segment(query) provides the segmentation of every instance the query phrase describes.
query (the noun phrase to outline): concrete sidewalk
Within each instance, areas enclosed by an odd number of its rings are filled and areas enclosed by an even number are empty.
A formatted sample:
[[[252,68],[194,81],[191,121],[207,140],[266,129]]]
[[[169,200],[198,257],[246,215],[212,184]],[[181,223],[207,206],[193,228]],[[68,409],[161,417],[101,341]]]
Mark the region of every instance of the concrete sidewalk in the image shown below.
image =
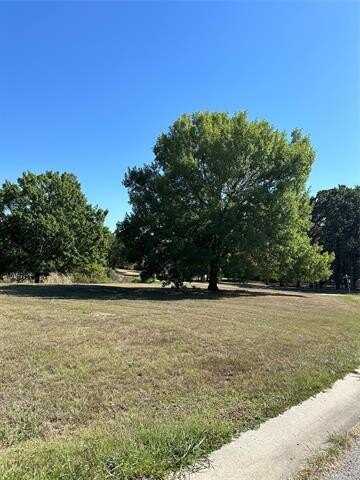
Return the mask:
[[[188,475],[187,480],[287,480],[305,466],[308,459],[325,446],[330,434],[349,431],[360,420],[360,370],[336,382],[330,389],[290,409],[281,415],[262,424],[257,430],[245,432],[231,442],[209,456],[211,464],[210,468]]]

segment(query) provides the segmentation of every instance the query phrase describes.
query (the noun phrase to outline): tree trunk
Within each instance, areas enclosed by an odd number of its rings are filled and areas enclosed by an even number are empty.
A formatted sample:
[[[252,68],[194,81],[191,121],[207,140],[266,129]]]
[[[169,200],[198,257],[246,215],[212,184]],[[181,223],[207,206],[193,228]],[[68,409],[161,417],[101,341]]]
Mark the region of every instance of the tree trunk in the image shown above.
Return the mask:
[[[218,287],[219,266],[216,261],[212,261],[210,264],[208,279],[209,283],[208,284],[208,290],[211,291],[215,292],[219,290]]]
[[[36,284],[40,283],[40,273],[35,273],[34,276],[34,281]]]

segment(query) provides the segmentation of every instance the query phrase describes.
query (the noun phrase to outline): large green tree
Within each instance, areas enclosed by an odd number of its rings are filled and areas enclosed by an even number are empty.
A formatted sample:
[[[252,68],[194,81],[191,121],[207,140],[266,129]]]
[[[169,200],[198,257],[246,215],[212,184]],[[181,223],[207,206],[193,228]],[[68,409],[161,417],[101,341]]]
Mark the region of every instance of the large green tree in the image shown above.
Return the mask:
[[[77,271],[90,271],[94,267],[105,264],[110,236],[104,222],[107,212],[89,204],[81,189],[80,184],[74,175],[67,173],[48,172],[41,174],[26,172],[16,183],[6,181],[0,190],[0,270],[2,274],[9,273],[32,274],[37,283],[42,275],[46,275],[51,272],[70,273]]]
[[[250,121],[244,112],[231,116],[225,113],[212,113],[204,112],[191,115],[183,115],[170,127],[169,131],[158,138],[154,150],[155,157],[152,163],[141,168],[128,169],[124,183],[128,189],[132,211],[118,227],[118,232],[132,261],[138,261],[149,274],[156,273],[176,282],[190,279],[195,275],[208,274],[209,290],[217,290],[220,271],[230,266],[250,264],[260,270],[271,264],[272,276],[289,262],[288,258],[282,259],[280,253],[284,256],[285,247],[305,242],[310,254],[321,255],[310,243],[305,230],[300,227],[298,205],[308,201],[304,187],[314,158],[314,153],[309,141],[299,130],[294,131],[289,141],[285,133],[278,131],[265,121]],[[278,254],[280,241],[283,248]]]
[[[335,259],[333,265],[333,274],[337,290],[344,282],[344,276],[348,275],[351,279],[352,288],[355,288],[356,281],[360,278],[360,186],[353,187],[339,186],[336,188],[320,191],[312,201],[313,207],[313,225],[312,232],[314,240],[324,246],[327,251],[335,253]]]

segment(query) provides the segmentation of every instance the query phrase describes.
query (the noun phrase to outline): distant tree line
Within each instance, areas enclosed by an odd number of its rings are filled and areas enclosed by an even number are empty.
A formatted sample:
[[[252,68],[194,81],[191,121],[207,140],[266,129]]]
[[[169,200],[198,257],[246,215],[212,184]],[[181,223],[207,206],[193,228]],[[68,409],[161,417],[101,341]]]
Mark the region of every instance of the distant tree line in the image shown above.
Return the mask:
[[[311,234],[314,242],[317,242],[323,246],[326,251],[333,252],[335,256],[332,268],[332,272],[333,280],[337,289],[346,288],[349,280],[351,289],[360,289],[360,186],[352,188],[344,186],[339,187],[321,191],[312,200],[312,223]]]
[[[202,112],[181,117],[156,140],[153,162],[142,167],[129,168],[123,180],[129,194],[131,210],[118,225],[113,235],[104,224],[107,212],[90,204],[83,193],[79,182],[73,174],[50,172],[40,174],[26,172],[15,182],[6,181],[0,190],[0,275],[13,274],[33,277],[35,283],[52,272],[98,277],[104,277],[108,269],[131,265],[139,269],[144,280],[155,276],[177,286],[195,278],[206,279],[210,290],[217,290],[219,280],[224,277],[240,280],[256,279],[284,284],[325,283],[331,278],[337,288],[358,286],[360,277],[360,187],[351,188],[343,186],[319,192],[313,199],[309,198],[306,185],[315,155],[309,139],[299,130],[294,130],[289,137],[265,121],[250,121],[245,113],[234,114]]]

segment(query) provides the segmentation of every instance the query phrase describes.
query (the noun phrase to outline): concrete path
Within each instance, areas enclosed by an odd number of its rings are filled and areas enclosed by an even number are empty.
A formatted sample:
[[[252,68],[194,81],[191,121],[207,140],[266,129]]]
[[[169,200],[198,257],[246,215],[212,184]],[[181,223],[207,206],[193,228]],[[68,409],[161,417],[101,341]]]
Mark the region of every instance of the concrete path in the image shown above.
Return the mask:
[[[257,430],[245,432],[231,442],[209,456],[211,464],[210,468],[188,475],[188,480],[283,480],[288,479],[306,465],[307,460],[325,446],[330,434],[349,431],[360,420],[360,370],[336,382],[330,389],[290,409],[283,414],[262,424]]]

